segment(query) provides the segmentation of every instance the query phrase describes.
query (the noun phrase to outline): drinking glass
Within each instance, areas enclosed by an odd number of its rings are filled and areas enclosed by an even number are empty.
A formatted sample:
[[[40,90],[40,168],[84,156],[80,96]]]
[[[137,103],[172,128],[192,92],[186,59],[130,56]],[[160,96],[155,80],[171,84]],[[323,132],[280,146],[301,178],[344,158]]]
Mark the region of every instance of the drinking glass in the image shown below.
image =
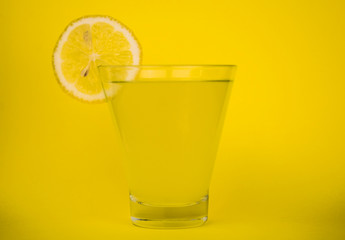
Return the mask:
[[[236,67],[232,65],[203,65],[187,66],[183,65],[131,66],[102,65],[98,67],[103,89],[122,140],[129,186],[130,206],[131,219],[134,225],[152,228],[177,228],[194,227],[204,224],[208,217],[208,195],[211,176],[216,156],[219,141]]]

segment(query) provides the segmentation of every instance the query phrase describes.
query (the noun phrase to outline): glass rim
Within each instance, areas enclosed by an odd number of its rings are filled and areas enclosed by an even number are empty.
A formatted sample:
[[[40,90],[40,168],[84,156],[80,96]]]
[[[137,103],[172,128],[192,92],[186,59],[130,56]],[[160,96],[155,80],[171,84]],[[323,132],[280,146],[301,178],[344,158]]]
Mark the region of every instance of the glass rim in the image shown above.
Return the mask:
[[[107,67],[122,68],[132,67],[137,68],[165,68],[184,67],[209,67],[232,68],[236,68],[237,66],[238,65],[226,64],[166,64],[158,65],[160,64],[138,65],[120,65],[104,64],[100,64],[102,65],[98,65],[97,68]]]
[[[103,72],[107,72],[111,73],[119,71],[131,71],[131,77],[122,79],[109,79],[109,75],[105,78],[100,77],[102,82],[111,83],[134,82],[180,82],[214,82],[225,81],[229,82],[233,81],[234,74],[237,69],[237,65],[225,65],[227,64],[220,65],[210,64],[188,65],[182,65],[184,64],[176,65],[163,65],[109,65],[106,64],[102,65],[98,65],[97,68],[100,74]],[[135,76],[139,71],[143,71],[143,76],[139,77],[140,81],[139,79],[134,80]],[[199,75],[193,76],[189,74],[194,71],[197,70]],[[176,71],[176,75],[170,75]],[[146,71],[150,75],[145,75]]]

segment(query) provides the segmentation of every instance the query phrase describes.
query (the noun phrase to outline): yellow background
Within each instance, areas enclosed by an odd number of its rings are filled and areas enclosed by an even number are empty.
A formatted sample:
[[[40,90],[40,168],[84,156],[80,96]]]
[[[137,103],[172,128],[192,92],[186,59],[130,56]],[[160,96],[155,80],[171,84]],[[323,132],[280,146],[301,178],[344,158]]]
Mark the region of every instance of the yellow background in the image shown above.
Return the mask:
[[[0,240],[43,239],[276,239],[345,239],[345,65],[345,5],[343,0],[293,0],[173,1],[151,0],[144,1],[86,0],[74,1],[70,0],[46,1],[3,0],[0,4],[0,22],[1,26],[0,51]],[[90,105],[81,103],[65,94],[55,80],[51,61],[53,48],[60,34],[68,23],[78,17],[91,14],[106,14],[118,19],[134,31],[143,48],[143,64],[234,64],[239,65],[211,188],[210,220],[204,227],[184,230],[152,230],[137,228],[130,224],[127,189],[117,137],[106,105]]]

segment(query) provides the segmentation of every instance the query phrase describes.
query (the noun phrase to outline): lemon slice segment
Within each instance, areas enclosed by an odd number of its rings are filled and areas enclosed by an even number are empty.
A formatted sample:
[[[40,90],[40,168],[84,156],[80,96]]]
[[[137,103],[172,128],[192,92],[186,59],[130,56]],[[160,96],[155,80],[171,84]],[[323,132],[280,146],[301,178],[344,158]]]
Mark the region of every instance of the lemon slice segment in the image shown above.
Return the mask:
[[[78,19],[69,24],[58,40],[54,51],[53,62],[55,73],[60,84],[65,91],[77,99],[89,102],[101,102],[105,100],[103,89],[97,75],[97,65],[139,65],[141,60],[141,49],[139,44],[132,32],[128,28],[118,21],[108,16],[90,16]],[[113,91],[110,87],[106,91]]]

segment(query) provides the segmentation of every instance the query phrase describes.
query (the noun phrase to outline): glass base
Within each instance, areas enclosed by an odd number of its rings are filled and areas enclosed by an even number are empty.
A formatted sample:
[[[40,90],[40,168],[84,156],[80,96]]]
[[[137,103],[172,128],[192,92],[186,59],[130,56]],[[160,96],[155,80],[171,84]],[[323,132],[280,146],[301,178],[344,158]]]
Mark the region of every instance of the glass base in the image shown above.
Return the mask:
[[[189,205],[183,206],[154,206],[145,204],[145,203],[136,201],[135,196],[134,198],[131,194],[130,199],[131,219],[133,224],[140,227],[149,228],[184,228],[197,227],[203,225],[207,221],[208,207],[208,196],[206,196],[201,200],[195,203]]]

